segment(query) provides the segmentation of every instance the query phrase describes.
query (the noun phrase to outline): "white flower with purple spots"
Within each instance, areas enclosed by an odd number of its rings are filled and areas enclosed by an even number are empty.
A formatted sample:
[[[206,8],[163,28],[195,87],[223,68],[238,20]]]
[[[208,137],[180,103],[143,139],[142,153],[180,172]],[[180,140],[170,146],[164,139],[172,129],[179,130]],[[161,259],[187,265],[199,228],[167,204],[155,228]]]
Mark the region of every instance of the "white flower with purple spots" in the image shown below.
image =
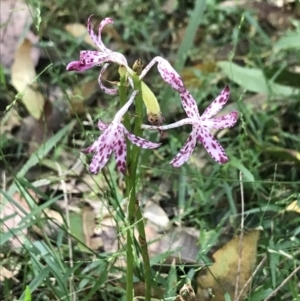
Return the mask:
[[[163,126],[143,125],[142,128],[146,129],[165,130],[178,127],[186,124],[190,124],[193,126],[191,134],[179,152],[170,163],[175,167],[179,167],[187,161],[191,155],[196,145],[197,140],[202,144],[213,159],[220,164],[224,164],[229,160],[223,148],[214,137],[210,134],[209,130],[213,128],[218,129],[230,128],[236,123],[238,116],[237,110],[223,116],[212,118],[215,115],[221,110],[228,100],[230,93],[229,87],[227,85],[213,102],[209,105],[201,116],[200,115],[196,103],[194,99],[188,90],[186,90],[180,94],[183,106],[188,116],[188,117],[172,124]]]
[[[106,165],[113,151],[114,152],[117,166],[120,172],[125,173],[126,169],[126,153],[127,153],[125,136],[134,144],[141,148],[148,149],[158,148],[162,144],[158,143],[155,143],[134,135],[128,132],[128,131],[121,122],[122,117],[126,112],[132,103],[138,91],[134,91],[131,96],[127,103],[118,111],[114,118],[112,122],[108,125],[99,120],[98,123],[98,127],[103,133],[99,137],[93,144],[82,151],[84,153],[93,153],[94,155],[91,163],[89,169],[92,174],[96,174],[100,172],[102,168]]]
[[[80,52],[80,56],[79,61],[74,61],[70,63],[66,66],[67,71],[83,71],[91,68],[95,66],[99,66],[105,63],[112,62],[124,66],[129,67],[126,58],[122,54],[118,52],[114,52],[106,47],[102,41],[101,34],[103,29],[105,25],[112,24],[115,22],[110,18],[106,18],[100,22],[98,33],[98,37],[94,32],[91,25],[91,19],[92,15],[88,17],[87,29],[89,34],[91,38],[95,44],[99,49],[99,51],[85,50]]]
[[[88,18],[87,27],[88,32],[95,45],[98,47],[99,51],[85,50],[80,52],[80,56],[79,61],[70,62],[66,67],[67,71],[82,71],[105,64],[103,68],[101,69],[98,81],[101,89],[106,93],[111,95],[115,95],[118,93],[118,89],[111,89],[104,86],[101,80],[102,75],[110,63],[115,63],[126,68],[129,81],[132,87],[133,83],[131,77],[134,71],[129,67],[126,59],[123,54],[111,50],[106,47],[102,41],[102,31],[105,25],[112,24],[115,22],[110,18],[106,18],[100,22],[97,36],[93,30],[91,24],[92,15]],[[184,91],[185,89],[183,82],[181,78],[168,61],[161,57],[157,56],[147,65],[140,75],[141,81],[155,63],[157,63],[157,67],[160,74],[164,81],[167,83],[179,93]]]

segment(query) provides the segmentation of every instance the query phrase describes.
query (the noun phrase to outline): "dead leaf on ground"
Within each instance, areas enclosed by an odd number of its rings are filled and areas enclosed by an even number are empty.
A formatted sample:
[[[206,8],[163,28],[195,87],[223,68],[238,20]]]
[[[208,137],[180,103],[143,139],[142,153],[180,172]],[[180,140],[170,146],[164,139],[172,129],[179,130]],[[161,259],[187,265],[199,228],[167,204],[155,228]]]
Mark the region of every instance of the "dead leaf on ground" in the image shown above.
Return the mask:
[[[117,230],[116,223],[113,217],[106,217],[102,219],[98,222],[99,214],[95,209],[87,205],[82,211],[82,223],[83,231],[85,239],[85,243],[90,249],[94,250],[98,250],[103,248],[105,252],[116,252],[118,249],[118,245]]]
[[[87,26],[80,23],[72,23],[70,24],[65,25],[65,30],[69,33],[74,37],[76,38],[80,38],[83,37],[84,42],[96,49],[97,47],[92,40],[87,31]]]
[[[192,284],[186,283],[188,284],[184,284],[184,285],[180,290],[179,294],[176,298],[176,301],[196,301],[196,296],[192,286],[190,285]]]
[[[214,73],[217,67],[215,62],[211,61],[213,62],[208,62],[198,63],[194,65],[191,67],[184,68],[181,73],[181,75],[185,84],[188,88],[199,88],[203,85],[199,77],[196,73],[201,73],[205,74]]]
[[[148,221],[145,227],[146,236],[148,244],[149,256],[152,257],[168,252],[172,252],[172,254],[167,258],[165,263],[171,263],[174,258],[176,260],[176,264],[189,263],[196,263],[199,251],[199,247],[197,243],[199,235],[198,235],[197,231],[191,231],[195,233],[191,233],[190,228],[174,228],[163,234],[157,232],[157,226],[153,224]]]
[[[15,128],[20,126],[22,118],[20,116],[17,110],[13,107],[6,113],[6,115],[2,118],[0,118],[0,136],[6,134],[11,134],[12,130]]]
[[[32,15],[29,9],[29,5],[23,1],[19,0],[0,0],[0,18],[1,22],[0,31],[0,62],[4,67],[9,68],[13,62],[15,55],[16,50],[21,38],[25,36],[33,45],[39,41],[39,37],[34,35],[29,29],[32,22]],[[31,60],[35,66],[39,60],[40,51],[38,48],[32,48],[30,52]]]
[[[294,201],[288,205],[286,209],[284,210],[287,211],[292,211],[300,214],[300,208],[299,204],[300,202],[296,200]]]
[[[3,266],[0,266],[0,282],[4,282],[6,278],[7,279],[14,279],[18,284],[19,280],[14,277],[15,276],[20,272],[18,270],[12,271],[11,271],[7,269]]]
[[[58,232],[60,228],[60,226],[64,226],[64,222],[63,218],[59,212],[52,210],[48,208],[45,208],[41,214],[41,218],[47,218],[47,223],[46,221],[42,229],[39,227],[35,225],[33,225],[32,229],[38,234],[43,237],[46,233],[46,235],[53,238],[57,237]]]
[[[27,202],[24,198],[20,192],[16,192],[13,197],[14,201],[21,207],[23,208],[24,212],[11,202],[5,198],[1,194],[0,201],[0,218],[1,220],[5,219],[5,221],[0,223],[1,229],[0,227],[0,232],[2,231],[5,233],[10,231],[19,227],[20,224],[26,215],[26,213],[30,213],[30,209]],[[21,247],[24,241],[24,238],[27,234],[27,230],[28,229],[24,228],[14,236],[10,240],[11,245],[15,248]],[[38,198],[36,194],[32,190],[28,190],[28,192],[35,201],[38,202]]]
[[[52,105],[50,101],[46,100],[42,115],[40,119],[38,120],[30,116],[23,118],[21,126],[15,137],[20,140],[29,144],[29,148],[28,153],[31,154],[52,136],[52,134],[56,132],[61,128],[65,121],[66,116],[64,112],[57,106]]]
[[[240,236],[235,237],[221,248],[214,253],[213,257],[215,262],[207,268],[201,271],[197,278],[198,289],[197,290],[197,298],[204,301],[213,299],[215,301],[224,301],[224,296],[226,292],[230,295],[232,300],[234,295],[238,270]],[[248,280],[251,277],[252,271],[256,261],[257,245],[260,234],[260,230],[252,230],[244,235],[241,259],[241,264],[239,280],[239,291],[241,291]],[[244,290],[241,300],[245,297],[250,287],[250,283]]]
[[[11,69],[11,75],[12,83],[15,88],[18,92],[22,94],[22,101],[30,114],[30,115],[36,119],[40,119],[42,115],[43,110],[45,101],[43,95],[36,89],[38,88],[36,83],[34,83],[36,75],[34,64],[31,58],[31,51],[32,45],[29,40],[25,39],[18,49],[15,58],[14,62]]]
[[[154,224],[162,228],[163,229],[167,229],[169,225],[170,221],[166,213],[157,203],[150,200],[146,203],[146,205],[143,211],[143,216]]]
[[[75,86],[69,96],[69,98],[70,112],[75,115],[78,114],[83,114],[85,110],[85,101],[86,101],[91,98],[91,96],[97,92],[99,90],[98,81],[93,79],[88,81],[82,82]]]

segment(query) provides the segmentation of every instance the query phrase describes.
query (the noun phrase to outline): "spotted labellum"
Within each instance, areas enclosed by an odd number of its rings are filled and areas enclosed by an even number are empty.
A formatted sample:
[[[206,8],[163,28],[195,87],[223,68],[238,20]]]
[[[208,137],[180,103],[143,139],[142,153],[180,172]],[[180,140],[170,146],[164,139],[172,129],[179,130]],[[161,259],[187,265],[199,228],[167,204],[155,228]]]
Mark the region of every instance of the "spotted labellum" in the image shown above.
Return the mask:
[[[215,138],[209,132],[210,129],[220,129],[229,128],[235,125],[238,117],[237,111],[233,111],[223,116],[212,118],[215,115],[221,110],[228,100],[230,93],[229,87],[227,85],[213,102],[209,105],[201,116],[200,115],[196,103],[194,99],[188,90],[186,90],[180,94],[183,106],[188,116],[188,117],[172,124],[163,126],[143,125],[142,128],[147,129],[166,130],[188,124],[192,124],[192,132],[179,152],[170,163],[173,167],[178,167],[185,163],[188,160],[195,148],[197,141],[203,145],[211,157],[219,164],[224,164],[229,160],[223,148]]]
[[[113,151],[114,152],[117,166],[118,170],[124,174],[126,171],[126,155],[127,151],[126,146],[126,136],[130,142],[142,148],[147,149],[151,149],[159,147],[162,144],[158,143],[155,143],[129,133],[125,126],[120,122],[124,114],[125,114],[132,103],[138,91],[134,91],[131,96],[127,103],[117,112],[112,122],[108,125],[99,120],[98,125],[99,130],[104,131],[99,137],[93,144],[81,151],[86,154],[89,153],[93,153],[94,155],[90,165],[89,169],[92,174],[96,174],[100,172],[102,168],[106,165]]]

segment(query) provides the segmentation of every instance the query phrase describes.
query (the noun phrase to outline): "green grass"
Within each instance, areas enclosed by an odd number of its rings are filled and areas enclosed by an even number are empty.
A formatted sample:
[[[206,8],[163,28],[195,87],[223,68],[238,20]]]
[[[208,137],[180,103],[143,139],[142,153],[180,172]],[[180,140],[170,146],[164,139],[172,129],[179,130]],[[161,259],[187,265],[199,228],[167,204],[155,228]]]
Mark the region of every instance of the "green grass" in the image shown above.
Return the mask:
[[[216,164],[198,143],[191,159],[180,170],[168,165],[189,135],[190,127],[169,130],[162,140],[163,144],[157,151],[142,151],[139,172],[139,186],[137,190],[142,202],[152,197],[161,189],[160,206],[167,211],[174,224],[192,227],[209,236],[209,241],[199,237],[200,249],[198,260],[207,256],[210,260],[216,244],[223,245],[228,238],[223,231],[227,226],[230,234],[238,233],[241,219],[241,187],[239,177],[242,172],[245,204],[245,228],[263,227],[258,249],[257,262],[266,259],[254,278],[247,301],[262,301],[271,293],[299,266],[300,232],[300,215],[295,212],[284,212],[286,206],[296,200],[300,203],[300,97],[299,73],[300,45],[295,42],[300,35],[300,22],[294,16],[291,28],[274,28],[254,11],[244,7],[223,8],[219,6],[222,1],[209,1],[193,6],[193,1],[179,1],[172,14],[165,13],[161,1],[134,1],[131,5],[116,1],[105,2],[52,0],[48,1],[27,1],[39,9],[39,14],[33,17],[33,29],[41,21],[37,34],[41,37],[39,45],[47,56],[37,67],[38,80],[46,97],[57,86],[62,93],[54,99],[59,109],[67,108],[69,113],[64,115],[61,127],[34,152],[28,151],[28,143],[10,129],[2,132],[7,121],[7,112],[0,115],[1,125],[0,148],[1,194],[5,200],[24,210],[13,198],[15,192],[19,190],[31,210],[14,229],[1,235],[0,244],[1,267],[18,271],[14,277],[0,282],[0,300],[122,300],[125,290],[115,283],[124,283],[126,271],[115,264],[117,257],[125,255],[126,209],[121,205],[124,200],[124,188],[112,158],[103,174],[92,177],[87,170],[90,159],[79,152],[99,135],[95,123],[99,117],[105,121],[110,121],[119,105],[116,98],[96,90],[83,105],[83,110],[77,110],[67,92],[86,81],[97,78],[100,69],[96,68],[83,73],[65,72],[65,65],[71,61],[78,59],[80,50],[91,48],[80,39],[74,38],[65,31],[64,26],[69,23],[78,22],[85,24],[88,16],[93,12],[95,21],[110,15],[115,21],[114,28],[123,44],[116,42],[116,36],[109,31],[104,37],[105,43],[111,43],[115,49],[125,54],[131,64],[140,57],[147,63],[156,55],[163,56],[180,69],[192,68],[193,76],[184,79],[202,112],[227,83],[232,90],[228,107],[239,111],[239,123],[227,132],[218,132],[217,136],[231,160],[224,166]],[[84,216],[71,208],[85,209],[85,202],[104,202],[118,225],[114,239],[120,243],[118,252],[106,252],[104,245],[99,252],[85,246],[83,230]],[[145,79],[159,100],[166,122],[170,123],[185,117],[179,98],[159,77],[154,67]],[[196,273],[197,268],[171,267],[166,278],[160,273],[153,271],[153,283],[165,288],[165,298],[174,297],[186,280]],[[298,271],[276,294],[272,300],[296,300],[300,299]],[[15,91],[10,84],[10,70],[3,70],[0,102],[2,110],[14,100]],[[141,261],[135,253],[135,280],[143,281],[144,273]],[[41,213],[47,207],[60,213],[62,224]],[[20,250],[9,247],[8,241],[15,236],[22,241]],[[28,114],[18,101],[13,107],[23,119]],[[160,138],[158,134],[145,131],[144,136],[153,141]],[[29,188],[38,194],[39,204],[28,194]],[[110,68],[109,78],[117,79],[116,69]],[[180,39],[182,27],[189,29],[189,34]],[[159,254],[158,264],[170,253]],[[19,231],[28,228],[30,234],[22,236]],[[100,226],[103,218],[100,211],[97,220]],[[5,216],[1,220],[4,225],[9,217]],[[214,69],[207,71],[208,64],[212,64]],[[67,213],[63,202],[69,202]],[[38,235],[33,227],[42,229]],[[262,98],[252,98],[260,93]],[[72,229],[69,236],[68,223]]]

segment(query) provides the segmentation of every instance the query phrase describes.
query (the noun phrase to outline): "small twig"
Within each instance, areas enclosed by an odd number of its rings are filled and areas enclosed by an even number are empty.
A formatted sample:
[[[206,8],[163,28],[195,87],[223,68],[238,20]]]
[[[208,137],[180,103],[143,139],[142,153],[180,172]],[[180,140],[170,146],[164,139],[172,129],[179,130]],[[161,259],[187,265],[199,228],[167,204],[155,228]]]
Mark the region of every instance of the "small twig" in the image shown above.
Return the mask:
[[[236,281],[234,299],[234,301],[238,301],[239,288],[239,284],[241,268],[242,256],[243,246],[244,226],[244,199],[243,182],[243,178],[242,173],[241,171],[239,175],[241,194],[241,232],[239,242],[239,254],[238,265]]]
[[[64,197],[65,207],[66,219],[68,235],[68,241],[69,255],[70,261],[69,259],[70,264],[70,268],[73,268],[74,265],[73,260],[73,255],[72,242],[70,234],[70,222],[69,207],[69,203],[67,194],[67,190],[66,183],[63,179],[62,177],[63,173],[61,168],[59,164],[57,163],[56,163],[59,175],[61,178],[61,183]],[[71,273],[69,281],[70,289],[71,293],[70,294],[73,301],[76,301],[76,297],[74,289],[74,275],[75,274]]]
[[[268,301],[277,294],[277,292],[292,278],[299,270],[300,272],[300,266],[299,266],[282,282],[266,299],[265,297],[264,301]]]
[[[266,255],[265,255],[259,264],[254,271],[251,276],[244,285],[237,298],[238,301],[241,298],[244,291],[251,282],[254,277],[257,273],[258,271],[264,263],[266,261],[267,257]]]

